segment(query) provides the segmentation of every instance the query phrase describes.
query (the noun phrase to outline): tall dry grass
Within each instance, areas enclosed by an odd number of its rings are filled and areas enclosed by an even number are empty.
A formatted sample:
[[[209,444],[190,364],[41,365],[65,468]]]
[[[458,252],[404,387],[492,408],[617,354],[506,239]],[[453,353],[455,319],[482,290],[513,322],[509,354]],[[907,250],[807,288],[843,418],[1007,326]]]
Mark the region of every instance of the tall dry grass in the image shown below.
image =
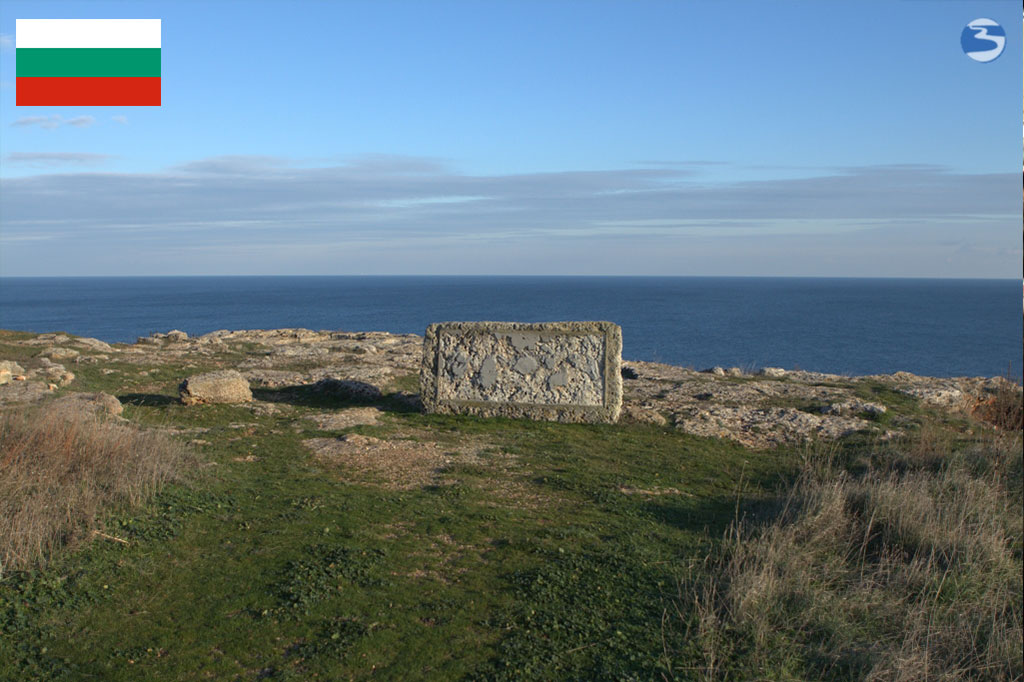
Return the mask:
[[[694,608],[689,633],[703,662],[698,671],[703,679],[747,679],[974,680],[1018,680],[1024,678],[1022,659],[1022,446],[1020,432],[994,434],[955,455],[936,429],[892,446],[880,445],[868,470],[854,475],[838,465],[836,448],[821,448],[807,453],[803,470],[780,514],[770,524],[738,523],[730,530],[724,554],[708,561],[688,587]]]
[[[189,454],[179,443],[160,433],[145,431],[91,414],[43,407],[10,411],[0,416],[0,578],[4,571],[42,565],[58,550],[93,534],[105,513],[120,505],[137,505],[163,484],[182,479],[189,460]]]

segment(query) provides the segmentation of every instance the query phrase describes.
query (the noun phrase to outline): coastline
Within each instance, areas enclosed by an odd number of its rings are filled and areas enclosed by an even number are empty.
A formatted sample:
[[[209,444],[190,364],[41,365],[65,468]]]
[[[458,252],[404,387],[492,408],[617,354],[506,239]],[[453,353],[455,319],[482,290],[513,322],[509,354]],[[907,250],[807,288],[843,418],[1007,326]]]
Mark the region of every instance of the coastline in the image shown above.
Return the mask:
[[[153,395],[172,400],[181,381],[200,370],[238,370],[257,395],[249,409],[270,412],[287,408],[287,394],[334,382],[359,382],[375,392],[418,409],[419,368],[424,337],[413,334],[320,331],[298,328],[262,330],[220,330],[192,338],[182,331],[158,332],[129,344],[109,344],[97,339],[59,334],[0,331],[0,361],[13,361],[25,381],[15,381],[13,373],[0,380],[0,405],[33,402],[55,395],[85,391],[109,393],[128,403]],[[699,370],[652,362],[624,361],[622,422],[640,422],[705,437],[724,438],[753,449],[790,445],[817,438],[834,439],[860,433],[883,439],[897,437],[914,424],[914,413],[925,411],[967,416],[975,414],[1009,381],[999,377],[925,377],[906,372],[853,376],[768,367],[754,371],[721,367]],[[894,402],[904,409],[893,411]]]

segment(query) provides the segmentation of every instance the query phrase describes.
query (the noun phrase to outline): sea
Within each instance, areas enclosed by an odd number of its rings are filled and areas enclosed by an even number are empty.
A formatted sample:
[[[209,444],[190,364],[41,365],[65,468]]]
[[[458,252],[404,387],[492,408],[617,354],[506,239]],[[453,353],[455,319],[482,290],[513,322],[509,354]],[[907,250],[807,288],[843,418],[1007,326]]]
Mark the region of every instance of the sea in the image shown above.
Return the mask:
[[[1022,362],[1022,300],[1019,280],[706,277],[392,276],[199,276],[177,277],[0,278],[0,328],[37,332],[60,331],[115,342],[134,342],[138,337],[178,328],[194,336],[220,329],[257,329],[301,327],[317,330],[379,331],[422,334],[428,324],[441,321],[492,320],[534,322],[569,320],[609,320],[623,327],[623,359],[661,362],[698,369],[737,366],[749,371],[768,366],[851,375],[906,371],[929,376],[1008,376],[1020,381]]]

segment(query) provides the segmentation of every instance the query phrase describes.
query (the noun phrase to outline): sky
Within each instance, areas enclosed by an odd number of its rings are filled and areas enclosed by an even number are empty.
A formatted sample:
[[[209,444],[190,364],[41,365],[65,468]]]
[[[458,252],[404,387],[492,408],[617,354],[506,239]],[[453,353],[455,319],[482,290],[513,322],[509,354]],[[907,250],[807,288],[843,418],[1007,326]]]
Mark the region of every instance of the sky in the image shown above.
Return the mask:
[[[457,274],[1019,278],[1022,270],[1021,164],[1022,52],[1020,3],[1005,0],[901,0],[843,2],[610,0],[376,1],[65,2],[4,0],[0,5],[0,276],[140,275]],[[15,20],[21,18],[157,18],[162,20],[162,106],[156,107],[16,107]],[[966,57],[959,42],[964,25],[983,16],[1006,29],[1006,52],[987,64]]]

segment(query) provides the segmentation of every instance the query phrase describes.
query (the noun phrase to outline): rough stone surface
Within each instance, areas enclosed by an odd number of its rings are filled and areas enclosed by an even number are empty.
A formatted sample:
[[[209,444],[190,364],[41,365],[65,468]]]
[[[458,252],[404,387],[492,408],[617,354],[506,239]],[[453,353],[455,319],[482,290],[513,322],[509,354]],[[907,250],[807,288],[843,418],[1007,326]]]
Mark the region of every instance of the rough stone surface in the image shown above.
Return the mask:
[[[61,334],[40,334],[25,338],[7,338],[4,343],[33,351],[0,359],[0,367],[12,372],[8,384],[0,383],[0,409],[58,398],[50,387],[74,376],[60,364],[38,353],[48,348],[67,344],[83,351],[73,362],[113,360],[117,365],[89,367],[95,375],[108,377],[114,393],[162,393],[167,388],[153,371],[170,366],[219,367],[241,369],[253,387],[261,387],[260,400],[245,404],[255,415],[293,412],[292,401],[310,398],[321,379],[360,382],[374,387],[387,397],[386,405],[337,408],[338,418],[323,421],[328,430],[347,428],[365,415],[368,419],[377,407],[386,411],[400,401],[417,410],[422,406],[416,386],[423,360],[424,338],[420,335],[297,329],[220,331],[175,342],[163,335],[152,344],[102,344]],[[858,430],[884,440],[898,436],[918,422],[890,404],[882,420],[873,408],[890,390],[902,393],[922,411],[968,419],[1008,382],[998,377],[925,377],[906,372],[855,377],[787,369],[783,379],[757,375],[755,369],[722,366],[725,374],[645,362],[622,362],[622,422],[668,423],[648,428],[674,428],[695,434],[727,438],[754,449],[796,444],[808,438],[836,436]],[[563,378],[556,364],[529,352],[529,337],[518,332],[506,342],[511,352],[533,355],[539,364],[533,373],[547,372],[557,385]],[[410,441],[403,446],[410,451],[382,449],[394,456],[365,460],[371,466],[403,467],[416,460],[428,472],[430,458],[417,460]],[[494,361],[495,383],[504,372],[516,378],[517,355],[509,366]],[[470,372],[471,356],[466,355],[464,372]],[[182,370],[183,376],[204,370]],[[455,356],[453,366],[462,364]]]
[[[75,344],[86,349],[104,352],[111,352],[115,349],[107,343],[95,338],[87,337],[81,337],[74,340]]]
[[[236,403],[251,402],[253,398],[249,385],[245,378],[237,370],[222,370],[193,376],[184,380],[179,387],[179,392],[182,402],[187,405],[192,405],[202,403]]]
[[[75,358],[79,355],[79,351],[70,348],[58,347],[49,347],[40,354],[43,356],[55,360],[67,360]]]
[[[316,423],[318,428],[322,430],[340,430],[358,425],[375,425],[383,413],[377,407],[361,407],[359,408],[350,408],[328,413],[309,415],[308,419]]]
[[[55,399],[51,403],[54,408],[78,412],[89,412],[97,414],[104,414],[118,417],[123,411],[123,406],[117,398],[109,394],[100,392],[101,393],[71,393]]]
[[[535,418],[567,422],[615,422],[621,409],[621,328],[610,322],[518,323],[512,322],[447,322],[431,325],[426,332],[421,370],[421,396],[427,412]]]
[[[22,375],[25,370],[18,364],[12,361],[0,361],[0,385],[9,383],[16,376]]]

